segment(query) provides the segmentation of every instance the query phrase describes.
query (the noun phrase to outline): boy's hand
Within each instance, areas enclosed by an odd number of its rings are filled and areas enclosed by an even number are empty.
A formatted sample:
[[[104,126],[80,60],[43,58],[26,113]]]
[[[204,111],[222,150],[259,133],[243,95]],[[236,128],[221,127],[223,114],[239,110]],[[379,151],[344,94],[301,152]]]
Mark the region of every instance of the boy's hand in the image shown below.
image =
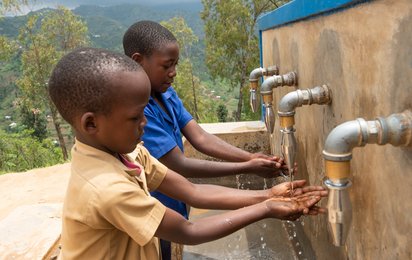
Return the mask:
[[[271,195],[274,197],[288,197],[292,196],[295,197],[304,194],[312,192],[319,192],[316,194],[322,197],[327,197],[328,193],[327,189],[321,186],[305,186],[306,182],[306,180],[296,180],[292,182],[285,182],[284,182],[274,186],[270,189]],[[293,194],[292,191],[292,184],[293,182]]]
[[[250,157],[253,158],[249,161],[251,164],[251,171],[257,175],[264,178],[278,177],[280,175],[289,175],[288,167],[284,161],[284,158],[277,156],[270,156],[260,153],[255,153]],[[298,168],[296,162],[294,165],[294,172],[296,175]]]
[[[321,196],[314,195],[309,192],[309,193],[296,196],[291,198],[277,197],[270,199],[265,201],[269,216],[284,220],[290,220],[292,221],[297,219],[303,215],[316,215],[321,213],[325,213],[325,210],[314,205],[321,200]]]
[[[277,156],[270,157],[266,155],[262,154],[254,154],[254,158],[249,161],[249,164],[250,172],[254,173],[261,177],[266,178],[276,177],[280,175],[284,172],[287,171],[287,167],[283,160],[284,159]]]

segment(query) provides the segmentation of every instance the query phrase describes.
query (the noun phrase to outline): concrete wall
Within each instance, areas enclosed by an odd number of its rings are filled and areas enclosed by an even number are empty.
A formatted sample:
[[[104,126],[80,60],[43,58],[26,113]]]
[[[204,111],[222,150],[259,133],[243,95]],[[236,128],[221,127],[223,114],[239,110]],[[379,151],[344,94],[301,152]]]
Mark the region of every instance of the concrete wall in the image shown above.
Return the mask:
[[[280,67],[281,74],[296,70],[299,80],[299,89],[311,88],[317,85],[326,84],[332,89],[332,104],[328,106],[315,105],[298,108],[296,112],[296,134],[298,145],[299,178],[306,178],[314,185],[321,184],[325,174],[322,153],[324,142],[329,132],[336,126],[346,121],[353,120],[360,117],[370,121],[379,116],[386,116],[412,108],[412,0],[377,0],[358,4],[354,6],[271,29],[262,32],[262,58],[264,67],[275,64]],[[349,236],[344,247],[335,247],[329,242],[326,216],[311,218],[307,218],[304,228],[318,259],[408,259],[412,259],[412,183],[412,149],[371,144],[353,150],[353,158],[351,162],[352,179],[353,185],[350,189],[353,211],[353,218]],[[275,102],[294,88],[277,88],[274,92]],[[280,140],[278,121],[275,128],[275,139]],[[279,142],[274,150],[280,155]],[[326,207],[326,199],[321,204]]]

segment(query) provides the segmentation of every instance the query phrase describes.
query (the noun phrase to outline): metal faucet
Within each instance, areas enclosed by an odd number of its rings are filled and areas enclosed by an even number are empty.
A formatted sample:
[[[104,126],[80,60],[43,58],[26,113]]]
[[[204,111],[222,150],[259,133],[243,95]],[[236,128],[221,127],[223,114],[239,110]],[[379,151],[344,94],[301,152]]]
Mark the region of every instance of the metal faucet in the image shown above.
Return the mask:
[[[352,148],[364,146],[367,144],[375,143],[379,145],[384,145],[389,143],[395,146],[412,146],[412,113],[409,109],[401,113],[393,114],[385,118],[379,117],[372,121],[366,121],[361,118],[343,123],[334,128],[329,134],[325,142],[323,153],[327,178],[325,181],[326,186],[330,189],[328,204],[328,229],[331,235],[334,246],[343,246],[346,240],[348,234],[352,216],[351,204],[347,188],[351,185],[349,177],[350,173],[350,161],[352,157]]]
[[[325,85],[317,86],[311,89],[301,90],[290,92],[281,98],[278,108],[278,115],[280,119],[281,133],[281,148],[283,156],[288,167],[290,180],[293,181],[294,173],[294,167],[297,150],[295,135],[295,130],[294,126],[295,122],[294,117],[296,108],[305,105],[320,104],[330,104],[332,99],[330,89]]]
[[[263,76],[268,76],[277,75],[279,74],[279,70],[277,66],[273,65],[266,68],[257,68],[253,70],[250,74],[249,78],[250,86],[250,105],[253,113],[257,111],[258,103],[257,91],[258,85],[258,79]]]
[[[271,134],[273,133],[275,122],[275,115],[273,109],[272,102],[273,104],[273,98],[272,94],[273,92],[273,88],[284,86],[297,86],[297,74],[294,72],[290,72],[283,75],[276,75],[269,77],[265,79],[261,86],[261,93],[263,101],[265,112],[265,120],[267,131]]]

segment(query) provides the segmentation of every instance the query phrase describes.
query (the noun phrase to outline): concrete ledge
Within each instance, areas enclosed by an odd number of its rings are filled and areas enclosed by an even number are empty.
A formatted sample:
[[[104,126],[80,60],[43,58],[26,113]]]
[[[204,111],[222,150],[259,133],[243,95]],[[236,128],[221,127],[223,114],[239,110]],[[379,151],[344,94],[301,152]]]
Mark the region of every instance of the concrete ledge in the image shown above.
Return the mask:
[[[51,204],[49,203],[41,203],[43,204],[31,205],[26,205],[18,207],[14,210],[5,218],[0,221],[0,233],[2,237],[0,245],[0,259],[42,259],[59,238],[61,231],[61,217],[62,203]]]
[[[0,176],[0,196],[1,200],[0,207],[0,259],[43,259],[50,251],[59,239],[61,231],[61,209],[70,173],[70,163],[44,168],[36,169],[22,173],[11,173]]]
[[[214,134],[225,134],[232,133],[247,132],[266,131],[265,124],[264,122],[260,121],[243,121],[241,122],[235,122],[215,123],[211,123],[199,124],[203,129],[209,133]]]

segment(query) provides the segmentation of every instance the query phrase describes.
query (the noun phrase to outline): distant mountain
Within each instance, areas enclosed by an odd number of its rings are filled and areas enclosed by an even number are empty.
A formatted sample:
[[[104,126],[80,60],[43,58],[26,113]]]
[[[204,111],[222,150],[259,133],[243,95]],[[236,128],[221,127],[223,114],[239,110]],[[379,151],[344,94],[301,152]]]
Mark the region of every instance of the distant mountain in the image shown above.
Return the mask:
[[[109,2],[113,3],[115,1],[106,1],[89,0],[80,2],[99,2],[99,5],[81,5],[72,10],[73,12],[83,18],[89,29],[89,33],[93,46],[117,50],[121,50],[121,44],[123,35],[129,26],[135,22],[141,20],[146,20],[161,21],[168,20],[176,16],[182,16],[197,36],[202,39],[204,34],[203,29],[203,23],[200,17],[200,12],[203,7],[200,1],[191,1],[183,4],[184,1],[178,1],[181,3],[172,4],[173,0],[164,5],[154,4],[156,2],[161,2],[163,1],[152,0],[150,5],[134,4],[123,4],[107,6],[102,6],[102,3]],[[15,37],[19,34],[18,29],[27,21],[27,16],[17,16],[13,17],[4,17],[0,22],[0,33],[9,37]],[[69,1],[72,4],[77,1],[59,0],[60,4],[64,4]],[[136,2],[148,2],[146,1],[133,1]],[[130,2],[126,0],[123,1]]]
[[[73,10],[74,13],[84,18],[87,23],[92,42],[98,47],[119,49],[121,46],[122,36],[129,26],[138,21],[143,20],[152,20],[158,22],[171,19],[176,16],[180,16],[184,18],[186,22],[192,29],[199,38],[203,38],[203,24],[199,14],[202,8],[202,4],[189,4],[183,7],[179,4],[153,8],[152,6],[133,4],[124,4],[120,5],[103,7],[88,5],[82,5]]]

